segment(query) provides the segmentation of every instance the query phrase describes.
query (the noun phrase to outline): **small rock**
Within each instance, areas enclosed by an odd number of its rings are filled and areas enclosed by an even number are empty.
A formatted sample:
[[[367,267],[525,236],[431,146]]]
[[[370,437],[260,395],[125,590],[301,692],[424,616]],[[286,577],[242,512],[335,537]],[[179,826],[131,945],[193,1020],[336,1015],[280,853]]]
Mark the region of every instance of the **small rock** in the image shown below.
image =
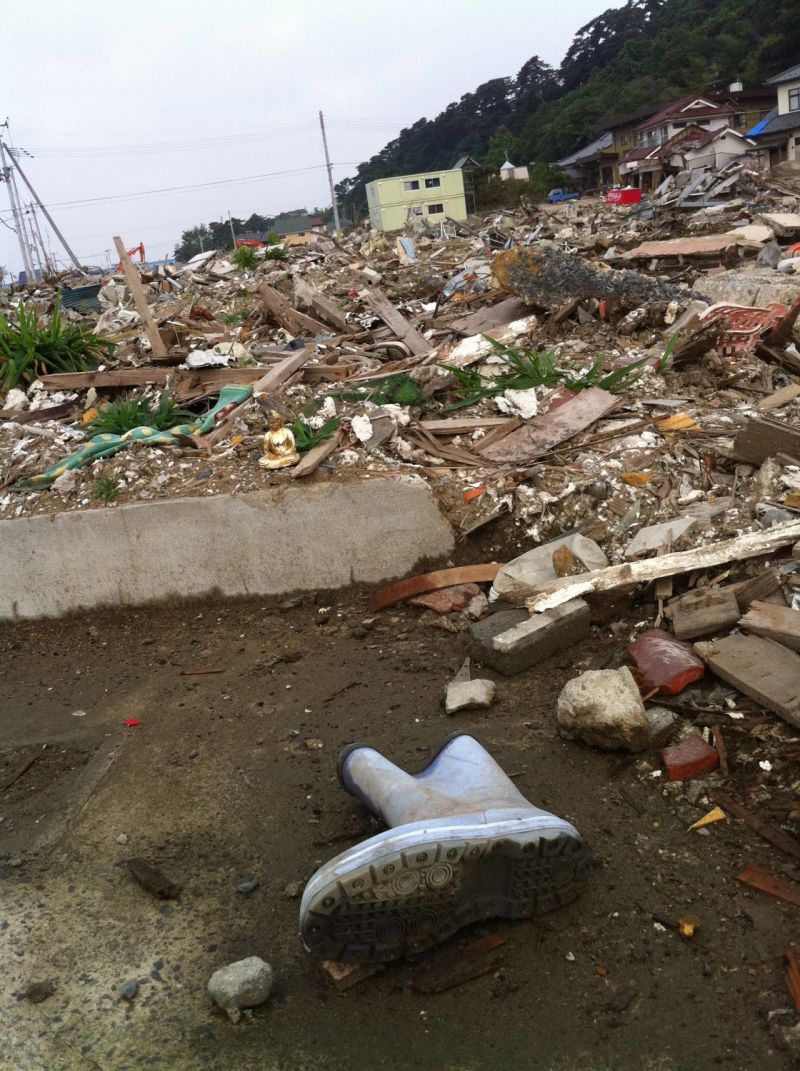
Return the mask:
[[[193,750],[188,753],[188,757],[190,760],[194,760],[198,757],[199,753],[197,750]]]
[[[128,861],[127,865],[131,874],[144,889],[163,899],[178,898],[181,888],[166,877],[161,870],[143,858],[136,858]]]
[[[32,982],[22,991],[21,996],[35,1004],[41,1003],[53,994],[56,989],[56,983],[51,979]]]
[[[284,888],[283,895],[288,899],[296,899],[301,897],[305,882],[296,881],[288,883]]]
[[[473,620],[479,620],[485,615],[488,610],[488,600],[485,593],[481,592],[472,598],[466,608],[466,612],[469,618]]]
[[[253,956],[231,964],[216,971],[211,977],[208,984],[208,992],[217,1005],[225,1011],[232,1022],[237,1023],[241,1017],[241,1009],[255,1007],[265,1002],[269,997],[273,983],[273,972],[271,966],[259,957]]]
[[[368,634],[368,630],[361,625],[357,625],[351,629],[351,637],[359,639],[366,637]]]
[[[650,742],[651,732],[639,691],[633,676],[626,666],[618,670],[587,671],[567,683],[559,696],[557,707],[557,715],[560,732],[567,738],[580,740],[592,746],[607,749],[623,748],[632,752],[646,748]]]
[[[241,882],[237,885],[237,891],[245,895],[251,894],[259,885],[258,879],[249,879]]]
[[[464,681],[455,681],[449,684],[446,691],[445,708],[447,714],[452,715],[463,710],[476,709],[484,709],[490,707],[495,698],[496,686],[493,681],[486,679]]]
[[[309,738],[304,741],[306,749],[311,751],[318,750],[322,750],[324,747],[324,742],[318,738]]]
[[[120,988],[120,999],[131,1002],[138,994],[139,986],[136,981],[131,980],[123,984]]]
[[[330,621],[331,613],[330,607],[320,607],[317,611],[315,617],[315,621],[317,625],[322,625],[326,624]]]
[[[679,719],[675,711],[665,707],[655,706],[646,709],[645,714],[650,727],[651,743],[656,744],[665,742],[671,735]]]
[[[75,470],[67,470],[55,479],[52,485],[53,489],[64,495],[71,493],[75,488],[77,480],[77,474]]]
[[[116,842],[121,845],[124,845],[128,843],[128,837],[126,833],[121,833],[116,837]]]

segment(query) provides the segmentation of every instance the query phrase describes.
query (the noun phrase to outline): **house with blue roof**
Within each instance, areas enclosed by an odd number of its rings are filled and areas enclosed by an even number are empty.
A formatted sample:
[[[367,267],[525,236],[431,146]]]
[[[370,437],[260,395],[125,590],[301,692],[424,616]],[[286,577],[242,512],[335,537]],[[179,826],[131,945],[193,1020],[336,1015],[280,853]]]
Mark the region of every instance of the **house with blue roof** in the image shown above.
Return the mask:
[[[777,106],[770,111],[767,116],[749,130],[747,136],[756,142],[759,159],[762,165],[772,168],[785,161],[793,162],[800,169],[800,62],[766,81],[765,85],[777,87]]]

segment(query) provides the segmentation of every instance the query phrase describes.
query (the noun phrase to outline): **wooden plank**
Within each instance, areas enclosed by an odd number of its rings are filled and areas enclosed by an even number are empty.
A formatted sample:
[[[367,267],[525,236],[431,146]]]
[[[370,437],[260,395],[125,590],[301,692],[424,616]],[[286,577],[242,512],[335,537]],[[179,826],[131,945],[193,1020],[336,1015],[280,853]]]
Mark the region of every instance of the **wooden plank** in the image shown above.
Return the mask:
[[[450,435],[469,434],[476,430],[498,427],[508,422],[508,417],[487,417],[485,418],[451,418],[424,420],[419,422],[419,426],[430,434],[446,436]]]
[[[507,943],[507,938],[499,934],[490,934],[472,941],[464,947],[448,953],[441,962],[415,970],[411,982],[412,988],[421,993],[428,994],[439,993],[463,984],[495,969],[501,957],[500,949]]]
[[[800,611],[770,603],[754,601],[749,610],[740,620],[740,627],[759,636],[771,639],[800,654]],[[800,690],[800,681],[797,688]]]
[[[715,791],[711,796],[714,802],[720,806],[726,811],[744,822],[764,839],[793,858],[800,861],[800,842],[786,832],[777,824],[765,821],[759,818],[746,807],[728,795]]]
[[[407,578],[380,590],[373,595],[370,601],[371,610],[379,610],[410,597],[460,584],[489,582],[494,580],[501,566],[497,564],[465,566],[436,571]]]
[[[748,864],[742,872],[737,876],[737,880],[743,884],[763,892],[775,898],[794,905],[800,907],[800,884],[776,877],[763,867],[755,864]]]
[[[800,726],[800,655],[773,641],[759,636],[737,633],[723,638],[697,643],[693,647],[715,673],[743,693],[796,727]]]
[[[150,344],[151,350],[154,357],[163,357],[167,355],[167,350],[148,305],[139,273],[130,260],[120,236],[114,236],[113,240],[119,256],[122,269],[131,292]]]
[[[118,389],[127,387],[164,386],[171,384],[176,396],[182,399],[194,397],[217,390],[226,385],[235,383],[246,384],[257,382],[263,375],[264,367],[202,369],[198,370],[184,370],[149,367],[145,368],[119,369],[100,372],[48,374],[39,378],[47,390],[77,390],[93,387],[97,389]]]
[[[785,386],[774,393],[758,401],[755,408],[760,411],[768,411],[785,406],[795,399],[800,393],[800,384],[795,383]]]
[[[490,460],[503,463],[524,464],[539,457],[589,427],[619,404],[619,399],[613,394],[598,388],[588,388],[556,409],[532,420],[500,441],[487,446],[475,445],[475,451]]]
[[[400,340],[404,342],[415,356],[429,353],[433,347],[405,318],[385,296],[379,289],[367,290],[368,301],[375,312]]]
[[[253,397],[268,394],[273,391],[288,379],[315,355],[316,347],[312,345],[292,352],[284,361],[272,367],[253,384]],[[199,446],[209,449],[227,437],[232,426],[243,407],[250,400],[248,399],[233,410],[212,430],[205,435],[196,437]]]
[[[294,335],[309,334],[313,336],[323,333],[329,333],[328,327],[320,322],[294,309],[286,299],[275,289],[264,283],[259,286],[258,290],[262,303],[275,320],[277,324]]]
[[[800,521],[750,533],[714,544],[696,547],[686,551],[668,554],[655,558],[612,566],[575,577],[557,578],[521,594],[526,598],[527,608],[532,612],[540,612],[587,593],[610,590],[632,584],[648,582],[662,577],[725,564],[731,561],[765,555],[800,539]]]
[[[522,318],[530,314],[530,308],[522,299],[515,297],[508,297],[486,308],[480,309],[468,315],[460,317],[452,321],[450,325],[452,329],[466,335],[482,334],[494,328],[505,325]]]
[[[340,428],[331,438],[320,443],[303,454],[298,464],[291,469],[291,474],[294,479],[302,478],[311,474],[330,456],[343,445],[347,434]]]
[[[753,464],[760,465],[769,457],[782,453],[795,457],[800,457],[800,427],[787,424],[773,418],[751,418],[737,434],[734,440],[733,451],[737,458]]]
[[[708,588],[689,592],[670,602],[665,609],[665,614],[672,622],[674,634],[680,640],[693,639],[728,629],[737,623],[740,613],[735,594],[730,588],[714,589]]]
[[[305,280],[301,278],[296,278],[294,286],[296,299],[315,314],[320,319],[333,326],[343,334],[350,335],[354,333],[354,327],[348,323],[345,313],[335,302]]]
[[[785,954],[787,961],[787,969],[785,973],[785,978],[788,991],[791,997],[796,1011],[800,1013],[800,960],[798,957],[798,945],[790,943],[785,950]]]
[[[746,612],[754,601],[763,600],[779,589],[781,585],[780,575],[775,567],[771,567],[747,581],[732,586],[740,609],[742,613]]]

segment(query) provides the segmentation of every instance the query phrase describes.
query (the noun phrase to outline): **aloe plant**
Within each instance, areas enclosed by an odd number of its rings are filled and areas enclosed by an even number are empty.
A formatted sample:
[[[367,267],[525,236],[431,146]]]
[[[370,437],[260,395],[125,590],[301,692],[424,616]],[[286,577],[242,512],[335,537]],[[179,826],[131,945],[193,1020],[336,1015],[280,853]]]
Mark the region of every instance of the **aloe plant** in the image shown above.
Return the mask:
[[[39,314],[34,306],[19,305],[16,316],[16,324],[4,315],[0,315],[0,390],[7,391],[21,385],[27,387],[43,374],[87,371],[113,354],[114,342],[91,333],[82,326],[65,322],[62,315],[60,303],[57,299],[48,323],[39,327]]]

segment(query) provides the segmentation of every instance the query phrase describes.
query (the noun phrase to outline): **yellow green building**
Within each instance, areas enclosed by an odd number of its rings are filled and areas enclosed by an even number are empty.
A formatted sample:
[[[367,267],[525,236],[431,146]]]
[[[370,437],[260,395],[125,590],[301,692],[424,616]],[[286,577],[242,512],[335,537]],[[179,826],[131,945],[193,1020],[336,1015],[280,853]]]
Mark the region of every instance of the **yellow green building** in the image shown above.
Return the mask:
[[[374,180],[366,185],[367,200],[371,225],[379,231],[401,230],[419,220],[425,220],[435,224],[448,218],[464,222],[467,217],[463,173],[459,168]]]

